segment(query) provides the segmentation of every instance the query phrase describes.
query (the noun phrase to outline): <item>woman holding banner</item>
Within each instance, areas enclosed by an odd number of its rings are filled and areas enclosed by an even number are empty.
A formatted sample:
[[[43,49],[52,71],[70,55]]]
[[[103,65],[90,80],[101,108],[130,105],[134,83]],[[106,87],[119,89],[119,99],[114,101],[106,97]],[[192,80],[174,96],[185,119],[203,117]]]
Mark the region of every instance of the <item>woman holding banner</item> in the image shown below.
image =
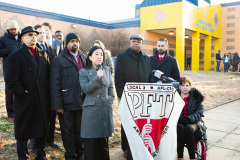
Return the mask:
[[[109,160],[108,137],[112,136],[113,130],[113,124],[112,105],[114,98],[113,87],[110,68],[102,66],[103,61],[104,57],[104,52],[102,48],[98,46],[93,46],[90,50],[86,60],[86,68],[80,70],[80,81],[81,89],[86,95],[84,102],[82,106],[83,108],[81,126],[81,137],[85,139],[84,150],[84,160]]]
[[[184,107],[180,116],[177,126],[177,143],[178,160],[183,160],[184,143],[185,144],[186,142],[189,155],[191,160],[196,160],[195,155],[194,136],[194,132],[198,129],[197,125],[196,125],[201,118],[203,114],[204,110],[202,103],[204,99],[203,95],[196,89],[191,87],[192,80],[188,77],[180,77],[179,81],[180,85],[180,94],[185,103]]]

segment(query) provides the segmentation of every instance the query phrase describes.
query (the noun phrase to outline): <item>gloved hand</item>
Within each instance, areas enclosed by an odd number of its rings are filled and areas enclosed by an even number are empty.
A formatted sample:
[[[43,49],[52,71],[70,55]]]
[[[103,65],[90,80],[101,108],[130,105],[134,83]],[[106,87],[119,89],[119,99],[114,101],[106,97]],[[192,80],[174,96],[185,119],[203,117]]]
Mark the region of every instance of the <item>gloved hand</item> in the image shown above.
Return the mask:
[[[190,122],[190,118],[188,117],[180,117],[178,123],[180,123],[184,125],[185,126],[189,124]]]

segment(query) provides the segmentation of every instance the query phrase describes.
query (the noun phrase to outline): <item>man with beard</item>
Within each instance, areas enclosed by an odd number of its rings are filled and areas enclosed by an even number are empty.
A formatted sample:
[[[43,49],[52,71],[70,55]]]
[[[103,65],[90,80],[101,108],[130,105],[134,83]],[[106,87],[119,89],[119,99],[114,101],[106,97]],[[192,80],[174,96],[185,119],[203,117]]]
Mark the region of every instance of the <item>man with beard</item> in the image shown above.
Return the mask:
[[[20,40],[18,40],[18,36],[20,35],[18,23],[14,20],[9,20],[7,23],[7,29],[3,37],[0,38],[0,57],[3,57],[3,71],[5,83],[5,90],[6,108],[7,112],[9,121],[12,122],[14,122],[14,118],[13,101],[13,95],[11,91],[10,91],[7,83],[6,82],[6,72],[8,55],[14,51],[20,48],[21,44]]]
[[[151,79],[151,75],[150,60],[148,56],[146,54],[142,53],[141,48],[143,44],[143,37],[140,35],[132,35],[130,38],[130,48],[129,48],[118,55],[116,63],[115,72],[115,85],[117,93],[118,98],[120,99],[122,95],[124,88],[125,84],[128,82],[149,82]],[[123,153],[124,151],[124,156],[129,160],[133,159],[132,158],[132,157],[129,146],[123,127],[121,127],[122,147]]]
[[[157,49],[154,53],[154,55],[150,57],[151,70],[159,70],[164,73],[164,74],[166,77],[170,77],[178,81],[180,77],[180,72],[178,64],[176,58],[170,56],[167,52],[169,46],[168,44],[168,40],[164,38],[160,38],[157,42]],[[153,76],[152,81],[154,83],[158,81],[158,79],[157,78]]]
[[[50,101],[49,88],[49,58],[47,54],[42,50],[36,47],[37,40],[37,36],[38,32],[33,29],[35,28],[28,26],[23,29],[19,37],[23,42],[21,48],[11,53],[8,58],[7,74],[6,81],[8,84],[10,89],[14,95],[14,106],[15,116],[14,123],[15,137],[17,141],[17,153],[20,160],[27,160],[27,143],[28,139],[35,138],[36,152],[36,160],[47,160],[45,150],[44,152],[45,144],[45,140],[46,136],[49,132],[48,118]]]
[[[50,79],[50,83],[51,105],[53,111],[54,109],[58,113],[61,131],[63,143],[65,150],[65,160],[71,160],[79,159],[83,156],[82,140],[80,137],[81,122],[83,97],[80,86],[79,79],[79,72],[85,65],[84,58],[79,50],[80,44],[80,37],[75,33],[69,33],[66,37],[66,46],[61,54],[54,58],[54,59],[51,63]]]

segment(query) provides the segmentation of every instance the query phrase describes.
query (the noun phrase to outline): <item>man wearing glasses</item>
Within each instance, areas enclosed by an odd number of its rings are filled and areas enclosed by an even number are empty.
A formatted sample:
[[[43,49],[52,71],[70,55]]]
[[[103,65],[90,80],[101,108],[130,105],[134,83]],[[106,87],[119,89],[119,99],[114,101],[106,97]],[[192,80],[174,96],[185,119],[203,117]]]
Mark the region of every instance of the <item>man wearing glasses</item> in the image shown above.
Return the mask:
[[[9,85],[9,89],[13,92],[14,96],[14,100],[15,120],[14,124],[15,130],[15,137],[17,141],[17,153],[20,160],[27,160],[27,140],[35,138],[36,151],[36,155],[35,159],[40,160],[47,160],[45,150],[44,152],[45,144],[45,140],[46,136],[49,132],[48,118],[50,102],[49,89],[49,58],[46,52],[36,47],[37,39],[37,35],[38,33],[33,27],[29,26],[23,29],[19,37],[23,42],[21,48],[17,50],[10,54],[8,58],[7,75],[6,80]]]

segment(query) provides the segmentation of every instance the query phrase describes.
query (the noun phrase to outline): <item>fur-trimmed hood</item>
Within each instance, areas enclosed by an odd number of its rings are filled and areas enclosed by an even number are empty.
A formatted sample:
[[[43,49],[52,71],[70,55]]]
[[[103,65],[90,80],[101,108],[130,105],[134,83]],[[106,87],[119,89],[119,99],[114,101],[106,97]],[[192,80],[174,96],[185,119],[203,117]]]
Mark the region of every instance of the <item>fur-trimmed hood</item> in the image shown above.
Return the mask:
[[[204,97],[200,91],[195,88],[192,88],[190,91],[190,93],[191,97],[192,97],[196,100],[198,104],[203,102],[204,98]]]

